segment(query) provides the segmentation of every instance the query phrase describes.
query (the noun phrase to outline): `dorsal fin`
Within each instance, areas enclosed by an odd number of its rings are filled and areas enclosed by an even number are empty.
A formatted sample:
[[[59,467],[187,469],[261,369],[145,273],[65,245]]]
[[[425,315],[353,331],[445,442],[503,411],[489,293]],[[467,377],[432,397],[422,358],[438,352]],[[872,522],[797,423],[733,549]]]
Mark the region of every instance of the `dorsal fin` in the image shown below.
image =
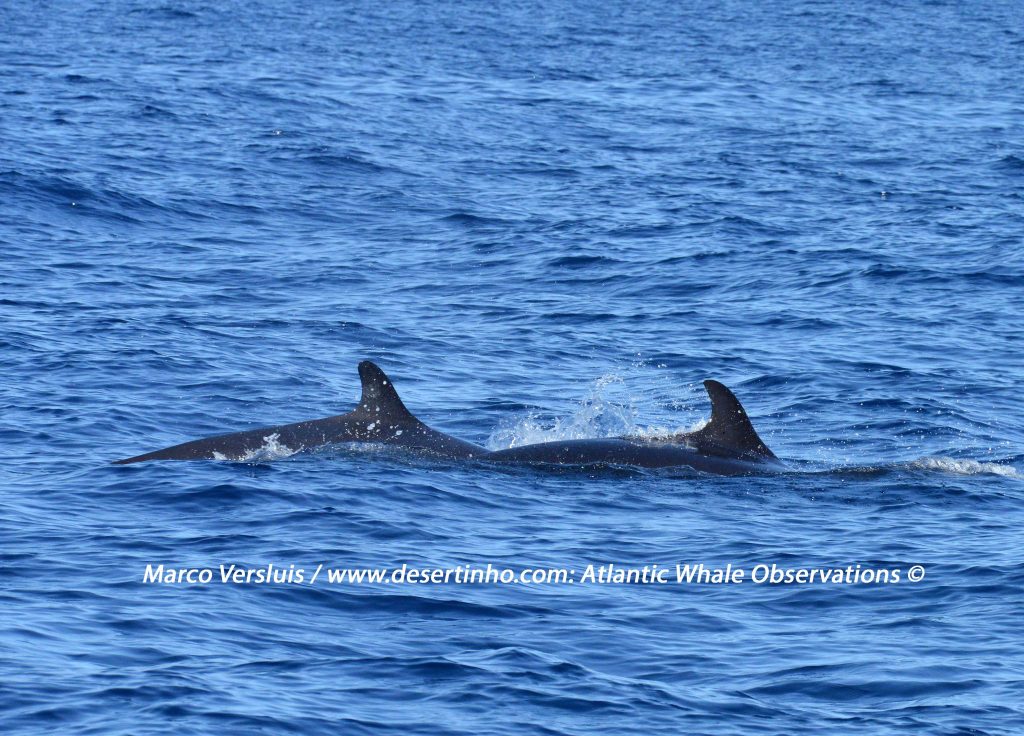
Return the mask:
[[[734,454],[743,456],[771,458],[776,457],[757,435],[744,409],[736,397],[725,385],[713,380],[705,380],[704,384],[712,404],[711,418],[707,425],[686,437],[697,449],[714,454]]]
[[[403,403],[388,376],[375,364],[370,361],[363,361],[357,366],[362,384],[362,394],[356,412],[367,415],[370,419],[376,417],[391,422],[419,422],[408,410]]]

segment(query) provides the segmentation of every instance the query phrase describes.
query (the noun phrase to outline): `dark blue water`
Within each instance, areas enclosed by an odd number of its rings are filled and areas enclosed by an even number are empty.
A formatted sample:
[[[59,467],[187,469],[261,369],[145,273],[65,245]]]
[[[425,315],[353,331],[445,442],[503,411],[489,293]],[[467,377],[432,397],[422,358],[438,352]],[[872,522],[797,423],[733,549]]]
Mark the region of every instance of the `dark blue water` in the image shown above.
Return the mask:
[[[0,732],[24,734],[1018,734],[1023,732],[1024,426],[1020,408],[1024,312],[1024,15],[1020,3],[584,3],[394,3],[10,2],[0,12]],[[737,479],[623,468],[494,469],[361,448],[293,455],[270,448],[259,461],[107,465],[110,460],[209,434],[342,413],[358,399],[357,361],[378,360],[415,414],[436,428],[496,448],[546,439],[692,428],[709,415],[703,378],[731,385],[790,473]],[[687,563],[924,569],[921,583],[680,585],[143,584],[145,565],[347,567],[622,567]]]

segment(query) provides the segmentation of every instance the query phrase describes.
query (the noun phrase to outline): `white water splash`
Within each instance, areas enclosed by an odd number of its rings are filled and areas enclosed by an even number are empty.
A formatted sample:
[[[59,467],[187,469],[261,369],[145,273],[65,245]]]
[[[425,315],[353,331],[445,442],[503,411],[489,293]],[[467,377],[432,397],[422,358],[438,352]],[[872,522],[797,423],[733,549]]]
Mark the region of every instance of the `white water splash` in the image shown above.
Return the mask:
[[[1014,466],[989,462],[981,462],[973,460],[963,460],[945,457],[925,457],[909,463],[910,467],[928,470],[935,470],[954,474],[967,475],[990,474],[1018,478],[1024,477]]]
[[[493,432],[485,444],[490,450],[506,449],[531,444],[556,441],[630,435],[653,439],[683,432],[691,432],[707,424],[707,418],[689,427],[638,426],[636,420],[640,410],[638,404],[643,397],[631,394],[617,400],[609,395],[624,387],[624,378],[618,374],[607,374],[596,381],[588,394],[579,404],[575,411],[568,417],[551,419],[538,412],[533,412],[509,425],[500,427]]]
[[[279,433],[274,433],[263,438],[264,444],[253,450],[236,457],[229,457],[217,452],[213,456],[215,460],[219,460],[239,462],[266,462],[280,459],[291,456],[300,450],[281,444]]]

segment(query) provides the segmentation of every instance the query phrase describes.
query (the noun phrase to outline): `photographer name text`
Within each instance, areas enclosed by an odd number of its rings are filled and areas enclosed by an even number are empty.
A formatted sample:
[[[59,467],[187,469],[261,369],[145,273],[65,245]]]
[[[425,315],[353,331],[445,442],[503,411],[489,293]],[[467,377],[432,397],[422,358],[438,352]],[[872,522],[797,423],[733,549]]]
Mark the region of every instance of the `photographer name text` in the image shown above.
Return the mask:
[[[406,564],[390,567],[339,567],[320,564],[313,566],[284,565],[272,563],[256,566],[221,564],[214,567],[181,566],[164,563],[147,564],[142,576],[142,583],[169,585],[544,585],[745,585],[890,585],[924,580],[926,572],[924,566],[882,567],[859,564],[792,567],[763,562],[745,566],[727,564],[718,566],[697,563],[627,566],[611,563],[582,565],[578,567],[500,567],[489,563],[456,565],[447,567]]]

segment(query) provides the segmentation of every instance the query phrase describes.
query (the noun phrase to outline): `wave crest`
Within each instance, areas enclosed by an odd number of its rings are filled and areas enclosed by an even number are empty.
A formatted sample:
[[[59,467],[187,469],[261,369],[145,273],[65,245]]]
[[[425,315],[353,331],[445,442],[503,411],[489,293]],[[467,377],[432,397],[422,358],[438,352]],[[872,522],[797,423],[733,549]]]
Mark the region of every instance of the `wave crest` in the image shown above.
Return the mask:
[[[949,473],[964,475],[993,474],[1008,477],[1020,478],[1024,476],[1012,465],[989,462],[983,462],[967,459],[958,459],[938,456],[940,457],[924,457],[910,463],[910,467],[927,470],[936,470]]]

